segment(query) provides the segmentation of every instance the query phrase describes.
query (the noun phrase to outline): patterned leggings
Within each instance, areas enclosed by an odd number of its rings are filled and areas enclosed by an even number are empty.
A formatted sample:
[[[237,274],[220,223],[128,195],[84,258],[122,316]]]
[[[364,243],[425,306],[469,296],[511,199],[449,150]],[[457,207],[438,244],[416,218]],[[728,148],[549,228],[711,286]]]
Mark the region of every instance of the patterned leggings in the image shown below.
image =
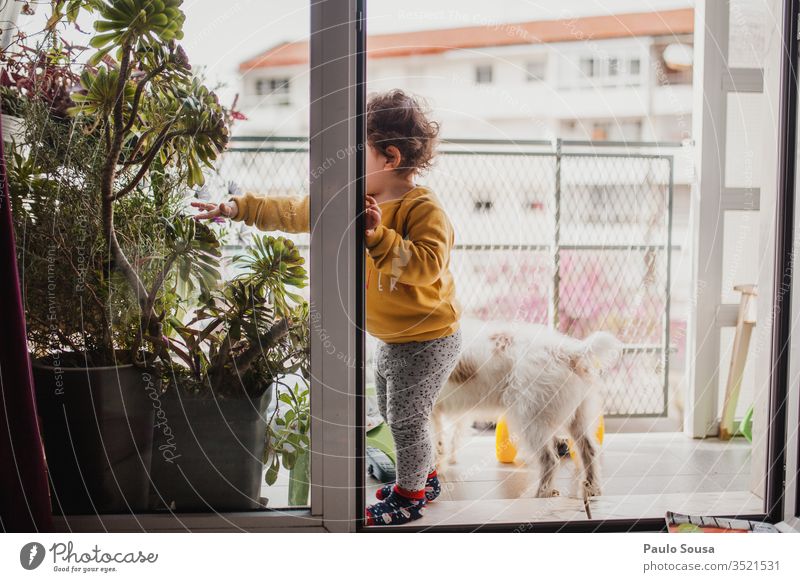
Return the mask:
[[[433,447],[430,420],[433,406],[440,391],[456,364],[462,343],[461,333],[459,329],[453,335],[426,341],[388,344],[380,341],[377,349],[375,363],[376,386],[378,403],[381,414],[389,426],[395,443],[397,459],[397,482],[399,487],[411,491],[418,491],[424,488],[428,473],[433,469]]]

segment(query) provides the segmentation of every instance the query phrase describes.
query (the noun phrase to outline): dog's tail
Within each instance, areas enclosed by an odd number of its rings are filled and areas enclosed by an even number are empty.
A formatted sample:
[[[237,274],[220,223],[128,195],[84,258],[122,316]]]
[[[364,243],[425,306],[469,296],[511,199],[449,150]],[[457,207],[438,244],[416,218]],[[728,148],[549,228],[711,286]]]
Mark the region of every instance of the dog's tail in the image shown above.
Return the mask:
[[[622,355],[623,343],[610,333],[601,331],[593,333],[582,341],[584,347],[575,354],[569,362],[574,372],[582,376],[604,373],[615,366]]]

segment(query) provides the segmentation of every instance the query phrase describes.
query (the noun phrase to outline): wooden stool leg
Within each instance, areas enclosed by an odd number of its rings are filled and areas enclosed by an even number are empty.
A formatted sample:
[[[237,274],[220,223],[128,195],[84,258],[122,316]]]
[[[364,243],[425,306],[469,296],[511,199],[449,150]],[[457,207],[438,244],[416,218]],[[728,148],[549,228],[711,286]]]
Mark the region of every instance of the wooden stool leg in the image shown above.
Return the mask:
[[[756,294],[754,285],[741,285],[734,288],[742,293],[740,303],[730,367],[726,387],[725,398],[718,432],[720,440],[729,440],[735,433],[734,418],[741,387],[742,377],[746,363],[750,340],[755,323],[755,298]]]

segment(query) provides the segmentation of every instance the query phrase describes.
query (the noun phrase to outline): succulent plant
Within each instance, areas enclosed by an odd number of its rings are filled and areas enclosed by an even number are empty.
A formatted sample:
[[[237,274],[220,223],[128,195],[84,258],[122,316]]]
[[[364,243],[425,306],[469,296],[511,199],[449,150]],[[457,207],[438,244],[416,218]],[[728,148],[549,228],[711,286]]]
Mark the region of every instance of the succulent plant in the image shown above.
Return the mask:
[[[227,145],[230,114],[219,102],[217,96],[192,75],[187,55],[177,43],[182,37],[185,17],[181,9],[182,0],[53,0],[53,16],[47,24],[52,31],[61,21],[76,22],[81,9],[96,14],[95,33],[89,44],[96,51],[81,72],[67,111],[83,130],[91,133],[105,146],[96,195],[112,270],[124,279],[139,302],[142,332],[137,347],[146,343],[166,361],[170,359],[163,331],[164,313],[159,313],[156,308],[160,291],[157,287],[167,276],[156,278],[154,287],[146,283],[119,241],[115,221],[115,208],[128,197],[145,190],[158,190],[153,185],[165,175],[179,176],[189,188],[204,184],[204,168],[210,168]],[[178,240],[200,242],[199,230],[178,221],[168,225],[167,234]],[[201,260],[191,267],[200,281],[213,266]],[[179,256],[167,261],[170,267],[179,265],[182,271],[188,267]]]
[[[256,397],[277,378],[299,371],[307,373],[308,353],[308,306],[303,299],[288,291],[288,287],[300,288],[306,286],[307,276],[303,259],[291,241],[281,237],[255,236],[255,243],[248,254],[233,258],[243,272],[224,287],[202,294],[200,307],[186,324],[174,316],[169,322],[177,337],[169,339],[169,349],[181,363],[184,387],[193,385],[201,392],[210,388],[214,394],[227,395],[243,389],[252,397]],[[276,257],[286,257],[288,268],[276,268]],[[216,272],[212,269],[208,274],[213,278]],[[287,298],[294,299],[294,304],[287,303]],[[177,371],[173,365],[170,376]],[[184,266],[189,273],[190,264]],[[272,266],[264,270],[264,264]]]
[[[96,62],[116,47],[122,47],[130,43],[137,49],[144,49],[170,43],[182,39],[185,16],[180,9],[183,0],[112,0],[98,5],[99,16],[94,25],[98,34],[92,38],[90,45],[99,50],[94,57]]]

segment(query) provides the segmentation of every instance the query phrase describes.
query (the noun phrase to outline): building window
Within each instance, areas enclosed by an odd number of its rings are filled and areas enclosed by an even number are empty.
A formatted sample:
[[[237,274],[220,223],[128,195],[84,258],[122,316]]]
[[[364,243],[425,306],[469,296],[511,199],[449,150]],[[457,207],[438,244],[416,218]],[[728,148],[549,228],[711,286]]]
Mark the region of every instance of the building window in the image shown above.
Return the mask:
[[[589,57],[585,57],[580,59],[580,70],[583,76],[588,78],[592,78],[596,76],[596,62],[594,58]]]
[[[583,124],[588,130],[586,136],[593,141],[603,141],[607,140],[624,142],[639,141],[642,139],[643,123],[642,119],[616,119],[614,120],[584,120]],[[579,139],[585,139],[584,136]]]
[[[543,81],[545,79],[546,71],[546,61],[536,60],[538,61],[530,61],[526,63],[526,80],[529,82]]]
[[[641,68],[641,62],[639,58],[634,58],[629,61],[628,71],[630,75],[639,75]]]
[[[290,78],[268,78],[266,79],[258,79],[255,83],[255,91],[256,95],[274,97],[278,104],[289,104]]]
[[[289,105],[289,79],[286,77],[279,77],[272,79],[256,79],[255,89],[258,96],[264,97],[266,103],[273,105]]]
[[[608,140],[609,136],[610,124],[607,122],[594,122],[592,128],[591,141],[603,141]]]
[[[474,208],[476,212],[487,212],[491,210],[493,206],[493,201],[486,199],[479,199],[474,201]]]
[[[475,69],[475,82],[478,84],[487,84],[492,82],[493,78],[493,70],[492,65],[478,65]]]
[[[619,72],[619,60],[616,58],[610,58],[608,61],[608,77],[614,77],[618,76]]]

